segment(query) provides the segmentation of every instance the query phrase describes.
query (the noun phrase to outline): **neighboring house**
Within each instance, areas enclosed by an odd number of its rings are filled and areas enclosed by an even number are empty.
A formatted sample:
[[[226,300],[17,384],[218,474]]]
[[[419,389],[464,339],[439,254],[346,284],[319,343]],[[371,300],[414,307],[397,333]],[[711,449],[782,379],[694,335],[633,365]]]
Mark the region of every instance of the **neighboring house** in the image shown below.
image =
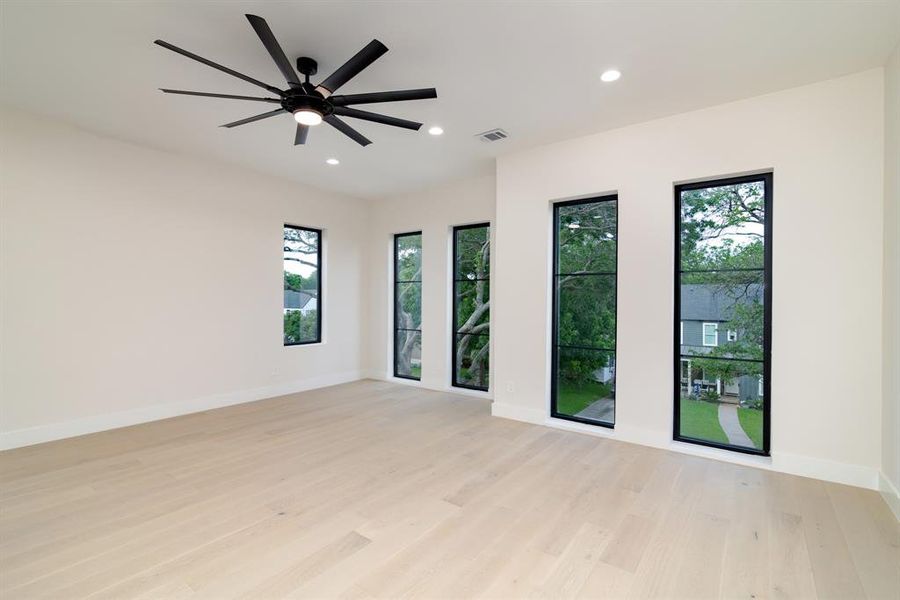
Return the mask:
[[[304,314],[317,310],[317,300],[313,295],[303,291],[286,290],[284,292],[284,313],[299,311]]]
[[[602,383],[614,385],[615,371],[615,363],[614,359],[610,359],[607,365],[593,372],[594,379]]]
[[[728,329],[727,325],[732,316],[735,306],[742,303],[762,301],[763,288],[760,284],[733,286],[710,284],[682,284],[681,289],[681,355],[705,355],[717,347],[730,342],[739,341],[742,332]],[[762,397],[762,378],[750,375],[739,377],[732,381],[723,381],[717,378],[706,378],[702,369],[693,365],[690,359],[682,358],[680,378],[682,393],[689,395],[699,390],[715,390],[726,401],[746,403],[756,401]]]

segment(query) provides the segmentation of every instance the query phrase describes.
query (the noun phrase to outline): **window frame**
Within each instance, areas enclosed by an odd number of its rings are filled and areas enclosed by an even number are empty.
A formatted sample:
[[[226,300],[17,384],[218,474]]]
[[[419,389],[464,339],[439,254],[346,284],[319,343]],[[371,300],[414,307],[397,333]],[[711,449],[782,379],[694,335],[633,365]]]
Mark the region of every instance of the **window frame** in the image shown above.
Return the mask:
[[[718,322],[702,322],[702,326],[701,341],[703,347],[718,347]],[[713,343],[707,343],[707,326],[713,326],[714,330],[712,335],[714,335]]]
[[[551,351],[550,417],[610,429],[615,429],[617,409],[617,402],[613,408],[613,419],[612,423],[578,417],[562,413],[557,410],[557,397],[559,373],[558,365],[560,345],[558,341],[559,329],[559,291],[557,283],[559,262],[559,208],[569,206],[614,201],[616,205],[616,236],[615,271],[597,271],[595,275],[614,277],[616,285],[614,307],[615,317],[615,328],[614,332],[615,346],[612,350],[615,362],[616,380],[618,376],[618,292],[619,208],[618,193],[610,193],[587,198],[556,202],[552,202],[552,262],[550,270],[551,298]],[[597,351],[607,351],[611,349],[565,346],[569,348]]]
[[[772,309],[772,281],[773,249],[772,224],[773,172],[769,171],[750,175],[710,179],[674,185],[674,256],[673,271],[674,293],[674,324],[681,321],[681,230],[682,220],[681,193],[685,191],[754,182],[763,182],[765,221],[764,225],[763,290],[764,313],[763,318],[763,373],[761,381],[763,393],[763,449],[757,449],[738,446],[682,436],[680,432],[680,374],[681,346],[677,327],[673,326],[675,374],[673,392],[673,440],[681,442],[727,450],[735,452],[768,457],[771,453],[771,389]]]
[[[399,238],[419,235],[420,239],[420,261],[422,260],[424,239],[421,230],[393,234],[392,250],[393,274],[392,313],[393,317],[392,330],[392,358],[393,364],[392,369],[393,377],[415,381],[421,381],[421,370],[419,377],[398,373],[397,336],[398,329],[397,296],[398,286],[402,283],[418,283],[420,287],[420,307],[423,286],[422,279],[423,274],[420,270],[420,280],[399,281]],[[420,321],[419,330],[403,329],[403,331],[417,331],[419,335],[420,351],[422,346],[422,325]]]
[[[316,310],[317,314],[316,332],[316,336],[314,340],[294,342],[284,342],[284,325],[282,320],[282,337],[283,347],[302,346],[322,343],[323,315],[324,302],[322,284],[324,270],[322,245],[323,239],[323,229],[289,224],[284,222],[283,229],[291,229],[316,233],[317,239],[317,294],[316,298],[317,304]],[[282,247],[284,249],[284,234]]]
[[[737,331],[729,329],[726,329],[726,341],[729,342],[736,342],[737,340]]]
[[[489,392],[492,379],[490,365],[490,347],[488,353],[488,386],[484,387],[465,384],[457,381],[458,375],[457,371],[456,358],[459,336],[457,328],[458,311],[457,300],[457,284],[461,282],[458,271],[458,241],[457,236],[458,232],[471,229],[487,228],[489,249],[489,258],[494,250],[491,246],[491,222],[486,222],[456,226],[452,227],[452,252],[451,256],[452,262],[451,275],[452,279],[451,292],[452,311],[450,328],[451,332],[451,387],[455,387],[474,391]],[[482,337],[487,337],[489,347],[491,343],[491,327],[489,326],[487,334],[473,334]],[[488,267],[488,277],[484,279],[489,283],[489,302],[490,294],[491,271]],[[461,280],[465,281],[478,281],[476,280]]]

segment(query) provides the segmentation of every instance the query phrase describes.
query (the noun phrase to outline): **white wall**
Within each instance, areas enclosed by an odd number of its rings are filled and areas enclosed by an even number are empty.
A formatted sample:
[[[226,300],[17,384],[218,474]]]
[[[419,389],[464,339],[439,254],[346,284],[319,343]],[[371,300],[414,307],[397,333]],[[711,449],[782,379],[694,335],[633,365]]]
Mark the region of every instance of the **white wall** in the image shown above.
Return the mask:
[[[451,269],[451,234],[453,226],[481,222],[492,222],[494,217],[495,181],[493,174],[380,201],[372,205],[369,232],[367,339],[369,377],[393,380],[392,357],[392,252],[393,234],[421,230],[423,234],[422,362],[421,385],[433,389],[448,390],[450,382],[450,326],[452,306],[449,302]],[[409,380],[396,379],[403,384]]]
[[[369,204],[223,165],[149,150],[6,109],[0,117],[0,448],[20,445],[368,376],[391,378],[391,243],[394,232],[423,230],[423,387],[448,390],[450,374],[450,233],[453,225],[491,220],[494,242],[492,384],[494,414],[565,427],[579,426],[548,419],[548,368],[550,201],[616,191],[620,200],[618,424],[614,432],[583,426],[594,433],[874,488],[879,468],[896,485],[898,474],[897,318],[898,113],[882,110],[898,103],[898,56],[895,50],[884,89],[881,69],[522,152],[499,159],[497,173]],[[673,182],[773,168],[774,172],[774,318],[772,462],[671,442],[671,342]],[[325,228],[325,345],[284,348],[281,343],[281,224],[285,222]]]
[[[0,447],[16,446],[359,378],[362,367],[361,328],[363,265],[367,204],[229,166],[172,155],[89,134],[57,122],[6,110],[0,112],[2,155],[0,185]],[[325,228],[325,343],[317,346],[282,347],[282,223]]]
[[[896,516],[900,519],[900,429],[900,45],[898,45],[885,67],[885,122],[884,241],[883,358],[883,403],[882,426],[883,437],[882,470],[884,477],[882,489]]]
[[[619,193],[618,335],[617,420],[614,432],[583,426],[600,435],[692,452],[875,488],[881,460],[881,311],[883,211],[883,70],[876,70],[533,149],[498,159],[494,297],[494,415],[548,423],[549,384],[548,349],[550,216],[552,201],[614,191]],[[672,442],[673,184],[680,181],[774,169],[773,250],[773,346],[771,461]]]

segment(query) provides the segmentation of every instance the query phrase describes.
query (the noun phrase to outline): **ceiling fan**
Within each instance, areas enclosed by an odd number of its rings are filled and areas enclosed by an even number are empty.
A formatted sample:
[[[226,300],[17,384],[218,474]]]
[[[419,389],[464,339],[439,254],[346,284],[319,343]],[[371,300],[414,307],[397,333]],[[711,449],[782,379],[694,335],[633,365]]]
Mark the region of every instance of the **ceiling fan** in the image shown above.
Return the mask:
[[[310,77],[317,73],[317,62],[307,56],[296,59],[297,71],[305,77],[301,82],[266,21],[259,16],[247,14],[247,18],[289,85],[288,89],[282,90],[187,51],[162,40],[153,41],[158,45],[267,90],[279,98],[246,96],[168,89],[160,89],[165,93],[262,102],[279,104],[280,108],[226,124],[221,127],[231,128],[286,113],[292,113],[297,123],[294,145],[306,144],[310,127],[325,122],[363,146],[372,142],[338,117],[354,118],[418,131],[422,123],[352,108],[353,105],[437,98],[435,88],[403,90],[344,95],[333,95],[337,90],[389,50],[379,40],[373,40],[317,86],[310,83]]]

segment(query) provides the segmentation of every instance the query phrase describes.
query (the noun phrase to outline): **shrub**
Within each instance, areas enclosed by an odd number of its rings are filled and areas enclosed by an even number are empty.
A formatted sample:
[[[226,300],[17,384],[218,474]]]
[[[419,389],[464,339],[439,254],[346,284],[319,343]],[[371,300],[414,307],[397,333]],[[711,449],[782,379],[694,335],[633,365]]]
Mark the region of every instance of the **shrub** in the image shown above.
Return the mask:
[[[718,402],[720,398],[719,394],[715,390],[711,389],[703,390],[700,395],[700,399],[707,402]]]

